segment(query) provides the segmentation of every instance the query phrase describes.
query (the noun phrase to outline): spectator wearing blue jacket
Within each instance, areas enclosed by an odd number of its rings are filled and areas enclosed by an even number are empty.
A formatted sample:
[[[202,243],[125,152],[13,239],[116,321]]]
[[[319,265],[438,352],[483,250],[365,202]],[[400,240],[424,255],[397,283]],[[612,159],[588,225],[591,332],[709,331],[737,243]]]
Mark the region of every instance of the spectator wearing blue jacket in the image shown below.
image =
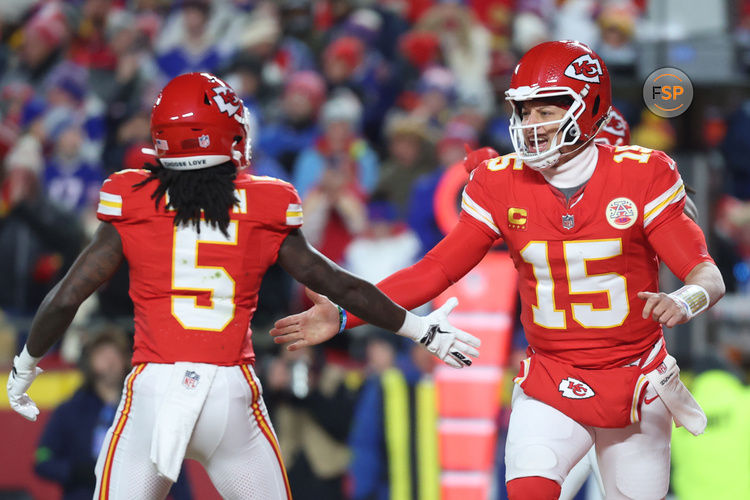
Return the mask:
[[[207,0],[183,0],[176,8],[167,19],[156,44],[156,61],[159,68],[166,77],[171,78],[184,73],[199,71],[213,71],[222,66],[229,58],[231,50],[220,43],[220,33],[212,29],[211,20],[216,6]]]
[[[438,167],[433,171],[417,178],[412,187],[409,203],[407,220],[409,225],[419,238],[422,244],[422,255],[435,246],[444,236],[438,225],[435,217],[434,198],[441,180],[448,169],[457,163],[462,161],[465,155],[465,145],[472,149],[476,148],[477,140],[477,133],[472,126],[461,121],[452,121],[446,125],[442,136],[437,145]]]
[[[337,93],[325,103],[321,112],[321,121],[323,132],[314,145],[304,150],[298,158],[294,167],[293,182],[303,200],[310,190],[318,185],[324,173],[329,170],[341,175],[354,182],[363,193],[369,195],[375,187],[378,177],[378,158],[367,142],[359,136],[362,114],[362,106],[356,96],[348,91],[342,91]]]
[[[98,193],[104,177],[98,165],[93,163],[82,154],[81,148],[85,139],[82,129],[76,125],[72,125],[61,131],[57,139],[54,155],[47,162],[43,175],[43,182],[49,198],[69,211],[81,214],[95,206],[98,201]]]
[[[318,115],[326,96],[325,82],[319,74],[313,71],[300,71],[291,75],[285,86],[281,102],[281,115],[275,119],[271,117],[270,121],[262,126],[259,131],[258,150],[279,162],[286,171],[290,173],[301,151],[313,146],[320,133],[318,125]]]

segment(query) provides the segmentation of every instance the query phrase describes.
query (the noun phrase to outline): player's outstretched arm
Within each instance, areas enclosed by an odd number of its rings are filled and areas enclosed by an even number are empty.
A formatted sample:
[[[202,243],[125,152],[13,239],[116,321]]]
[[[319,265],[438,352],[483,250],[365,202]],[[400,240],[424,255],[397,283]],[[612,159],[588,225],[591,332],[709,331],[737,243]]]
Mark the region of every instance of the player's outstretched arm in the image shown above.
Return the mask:
[[[9,401],[12,408],[29,420],[35,421],[39,412],[34,402],[25,394],[34,379],[42,370],[35,365],[52,345],[60,339],[72,321],[81,303],[114,274],[123,259],[122,246],[119,234],[110,223],[102,222],[89,245],[83,250],[64,277],[46,296],[34,317],[27,342],[21,354],[15,357],[13,366],[7,387]]]
[[[711,307],[722,298],[725,292],[725,285],[720,272],[716,265],[711,262],[701,262],[692,269],[685,278],[685,286],[671,293],[638,292],[638,297],[646,301],[642,314],[644,319],[651,316],[654,320],[670,328],[676,325],[685,323],[701,312]]]
[[[413,265],[395,273],[378,283],[377,287],[396,303],[408,310],[422,305],[432,300],[467,273],[480,262],[494,242],[492,238],[462,218],[446,237],[424,257]],[[277,321],[271,334],[277,337],[277,343],[289,342],[290,337],[284,336],[290,333],[303,334],[311,340],[325,341],[338,331],[340,310],[325,297],[315,297],[313,307],[301,313],[283,318]],[[347,317],[346,328],[353,328],[366,322],[350,313]]]
[[[467,356],[478,356],[479,339],[450,325],[447,320],[447,315],[458,302],[454,299],[447,302],[444,306],[425,317],[419,317],[398,306],[372,284],[353,275],[329,260],[308,244],[300,230],[294,230],[284,240],[278,253],[278,262],[294,278],[314,291],[331,298],[334,302],[360,316],[372,324],[410,338],[425,345],[428,350],[450,365],[458,368],[472,364]],[[279,343],[293,342],[289,349],[293,349],[322,342],[336,334],[339,329],[338,308],[322,297],[313,295],[311,297],[319,308],[319,320],[324,327],[316,329],[312,334],[291,323],[281,332],[277,327],[273,333]]]

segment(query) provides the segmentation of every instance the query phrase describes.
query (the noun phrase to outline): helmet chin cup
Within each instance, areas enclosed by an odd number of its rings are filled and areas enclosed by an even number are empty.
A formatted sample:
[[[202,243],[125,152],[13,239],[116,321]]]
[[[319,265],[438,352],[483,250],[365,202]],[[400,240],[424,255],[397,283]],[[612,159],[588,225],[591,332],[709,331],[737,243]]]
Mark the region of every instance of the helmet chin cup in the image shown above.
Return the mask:
[[[537,171],[541,171],[551,167],[555,165],[559,160],[561,156],[560,150],[556,150],[549,156],[541,159],[531,160],[523,160],[524,164]]]

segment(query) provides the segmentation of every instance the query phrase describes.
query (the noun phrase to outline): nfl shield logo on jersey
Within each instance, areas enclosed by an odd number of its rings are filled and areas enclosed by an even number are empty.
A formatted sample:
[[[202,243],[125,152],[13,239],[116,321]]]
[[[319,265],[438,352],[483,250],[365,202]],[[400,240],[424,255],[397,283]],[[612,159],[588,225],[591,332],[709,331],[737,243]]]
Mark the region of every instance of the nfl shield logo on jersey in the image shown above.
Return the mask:
[[[201,376],[194,371],[189,370],[185,372],[185,374],[182,383],[186,388],[191,390],[196,388],[198,384]]]
[[[201,148],[205,148],[209,147],[210,143],[210,138],[206,133],[198,138],[199,145]]]
[[[569,215],[567,214],[562,216],[562,227],[565,229],[571,229],[573,228],[575,223],[573,215]]]

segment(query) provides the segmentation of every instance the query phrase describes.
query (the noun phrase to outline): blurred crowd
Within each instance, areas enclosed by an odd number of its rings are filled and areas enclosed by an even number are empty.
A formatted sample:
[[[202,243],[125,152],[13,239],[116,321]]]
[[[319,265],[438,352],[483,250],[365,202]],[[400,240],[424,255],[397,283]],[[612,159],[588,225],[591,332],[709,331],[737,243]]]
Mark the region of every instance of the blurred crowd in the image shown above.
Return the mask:
[[[328,257],[373,282],[416,261],[441,238],[432,201],[443,172],[464,158],[466,147],[491,146],[503,154],[512,152],[503,95],[519,55],[543,40],[574,38],[590,44],[608,64],[618,98],[618,83],[636,79],[640,42],[653,36],[653,3],[646,0],[277,0],[17,0],[0,3],[0,272],[0,365],[6,366],[23,341],[30,319],[44,296],[67,269],[96,227],[95,209],[101,182],[112,172],[144,165],[143,147],[150,147],[149,114],[156,94],[171,77],[190,71],[214,72],[235,88],[252,113],[252,173],[292,181],[303,199],[306,237]],[[290,472],[295,498],[368,498],[380,498],[384,473],[373,466],[380,458],[362,425],[377,414],[380,376],[397,367],[411,385],[430,371],[430,364],[388,336],[372,331],[334,340],[330,346],[293,353],[276,351],[265,333],[273,321],[304,306],[304,295],[279,268],[272,268],[264,281],[253,336],[271,411]],[[669,122],[644,111],[639,98],[614,100],[632,126],[632,143],[673,152],[699,149],[716,155],[717,181],[709,194],[712,252],[723,272],[730,292],[750,292],[750,101],[699,107],[700,145]],[[75,363],[97,329],[113,324],[132,333],[132,305],[127,295],[127,269],[123,267],[82,311],[58,354],[62,365]],[[728,29],[745,69],[750,63],[750,1],[725,2],[736,20]]]

